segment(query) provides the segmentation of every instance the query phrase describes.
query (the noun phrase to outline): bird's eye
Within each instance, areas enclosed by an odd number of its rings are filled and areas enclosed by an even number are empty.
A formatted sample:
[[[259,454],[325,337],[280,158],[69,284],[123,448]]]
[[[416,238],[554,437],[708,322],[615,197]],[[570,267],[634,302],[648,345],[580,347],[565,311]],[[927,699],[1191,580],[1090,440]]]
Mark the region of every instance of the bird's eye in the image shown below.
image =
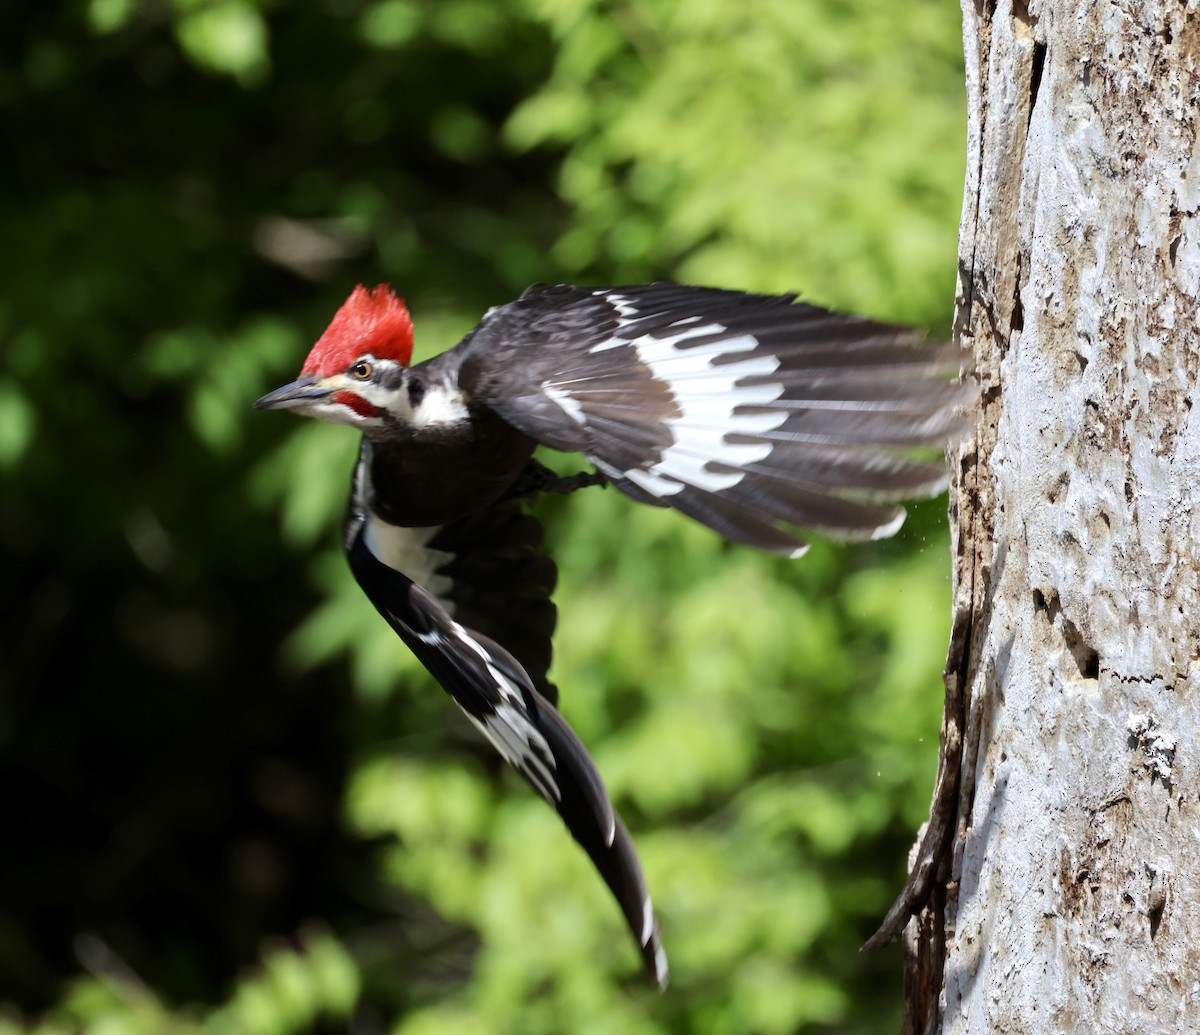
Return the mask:
[[[371,363],[365,360],[358,360],[350,369],[350,374],[354,377],[361,380],[366,380],[370,378],[373,372],[373,367]]]

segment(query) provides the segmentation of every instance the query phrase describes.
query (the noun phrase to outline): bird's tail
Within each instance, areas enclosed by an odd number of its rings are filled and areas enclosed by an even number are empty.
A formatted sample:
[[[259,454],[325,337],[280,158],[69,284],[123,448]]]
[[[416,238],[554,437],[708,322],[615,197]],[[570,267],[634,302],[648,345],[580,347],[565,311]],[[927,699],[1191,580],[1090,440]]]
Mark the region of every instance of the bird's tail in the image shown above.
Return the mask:
[[[665,988],[668,978],[668,963],[661,941],[659,927],[640,862],[631,837],[613,807],[598,770],[573,730],[549,703],[538,698],[538,724],[555,759],[560,797],[555,806],[572,835],[585,850],[615,897],[640,948],[646,972],[660,988]]]

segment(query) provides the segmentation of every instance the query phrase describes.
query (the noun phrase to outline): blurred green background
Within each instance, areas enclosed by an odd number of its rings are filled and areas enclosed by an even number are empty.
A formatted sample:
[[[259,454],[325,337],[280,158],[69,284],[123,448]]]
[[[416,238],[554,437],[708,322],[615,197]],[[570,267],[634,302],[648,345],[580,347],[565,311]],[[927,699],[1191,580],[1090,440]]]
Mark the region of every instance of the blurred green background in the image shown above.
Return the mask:
[[[425,354],[450,346],[483,312],[538,280],[608,283],[666,278],[758,290],[798,290],[811,300],[948,332],[964,142],[958,7],[950,0],[312,0],[14,0],[0,8],[0,565],[0,1033],[180,1033],[753,1033],[896,1031],[901,1006],[900,951],[857,952],[897,890],[933,778],[950,599],[943,499],[918,506],[898,540],[847,549],[820,545],[795,564],[732,548],[685,520],[598,490],[541,507],[562,575],[555,670],[566,715],[592,750],[638,843],[661,916],[673,977],[665,996],[646,987],[614,903],[554,815],[487,750],[353,587],[336,544],[356,435],[249,409],[257,395],[293,377],[309,345],[354,283],[392,282],[410,301]]]

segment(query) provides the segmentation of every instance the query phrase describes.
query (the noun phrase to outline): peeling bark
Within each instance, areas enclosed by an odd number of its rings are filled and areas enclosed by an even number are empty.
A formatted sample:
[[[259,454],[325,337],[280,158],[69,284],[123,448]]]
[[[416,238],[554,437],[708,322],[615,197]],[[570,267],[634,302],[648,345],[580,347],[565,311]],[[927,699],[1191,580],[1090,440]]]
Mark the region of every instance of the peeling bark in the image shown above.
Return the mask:
[[[1084,3],[963,0],[969,112],[968,167],[962,217],[956,330],[982,391],[977,433],[958,451],[951,505],[955,556],[955,631],[947,663],[941,765],[930,822],[914,856],[910,883],[877,938],[885,941],[911,916],[906,933],[908,1032],[1200,1032],[1200,418],[1193,408],[1200,353],[1197,328],[1200,287],[1200,15],[1196,1],[1158,0]]]

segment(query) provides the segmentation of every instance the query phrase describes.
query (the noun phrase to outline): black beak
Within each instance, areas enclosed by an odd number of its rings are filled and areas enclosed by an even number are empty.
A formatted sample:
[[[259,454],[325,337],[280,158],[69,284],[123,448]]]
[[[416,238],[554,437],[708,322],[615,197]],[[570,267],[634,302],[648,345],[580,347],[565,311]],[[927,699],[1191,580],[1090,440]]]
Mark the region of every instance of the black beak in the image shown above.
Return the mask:
[[[254,408],[260,410],[292,408],[310,402],[323,399],[331,395],[334,389],[318,385],[318,379],[313,377],[302,377],[267,394],[253,404]]]

